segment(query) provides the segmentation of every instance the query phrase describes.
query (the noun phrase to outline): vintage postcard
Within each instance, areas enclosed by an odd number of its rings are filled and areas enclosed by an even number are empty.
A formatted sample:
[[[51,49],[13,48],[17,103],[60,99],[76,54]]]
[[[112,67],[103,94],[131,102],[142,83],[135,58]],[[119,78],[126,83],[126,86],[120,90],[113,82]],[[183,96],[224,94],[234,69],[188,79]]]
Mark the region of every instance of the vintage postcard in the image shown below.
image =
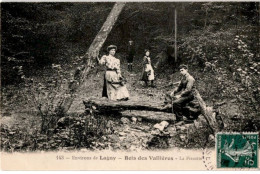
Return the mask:
[[[8,2],[4,0],[1,4],[1,122],[0,126],[1,140],[1,170],[136,170],[174,170],[255,171],[260,169],[259,158],[260,104],[260,1],[235,2],[193,1],[188,2],[162,1],[80,1],[48,2],[40,1]]]

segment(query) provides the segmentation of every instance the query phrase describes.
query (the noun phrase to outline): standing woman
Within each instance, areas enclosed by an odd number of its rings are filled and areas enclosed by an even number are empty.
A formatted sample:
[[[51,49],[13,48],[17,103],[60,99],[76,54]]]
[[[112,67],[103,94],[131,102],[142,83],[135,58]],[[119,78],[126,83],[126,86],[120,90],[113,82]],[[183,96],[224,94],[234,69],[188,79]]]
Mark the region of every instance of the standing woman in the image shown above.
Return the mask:
[[[108,50],[109,55],[105,55],[100,58],[102,59],[98,59],[99,64],[104,65],[106,66],[106,70],[104,78],[104,83],[103,88],[102,97],[106,97],[111,100],[123,100],[125,101],[129,99],[129,93],[128,91],[121,75],[120,66],[120,60],[115,57],[114,56],[116,52],[117,48],[115,45],[111,45],[107,47],[107,52]]]
[[[145,83],[147,88],[148,84],[148,82],[151,81],[151,87],[155,87],[154,82],[154,71],[152,67],[150,55],[150,52],[147,48],[145,51],[145,55],[143,59],[143,68],[142,79]]]

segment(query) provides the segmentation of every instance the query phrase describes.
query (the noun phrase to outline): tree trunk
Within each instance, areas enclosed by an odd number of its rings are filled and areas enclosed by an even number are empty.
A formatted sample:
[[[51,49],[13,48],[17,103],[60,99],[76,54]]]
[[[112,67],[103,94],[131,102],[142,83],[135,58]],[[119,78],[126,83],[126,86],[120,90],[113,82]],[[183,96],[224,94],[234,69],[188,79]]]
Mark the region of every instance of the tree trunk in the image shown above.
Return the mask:
[[[118,18],[118,17],[126,3],[124,2],[116,2],[114,6],[107,18],[105,22],[99,32],[90,46],[87,52],[84,56],[84,63],[85,64],[80,67],[78,67],[74,74],[74,80],[70,82],[68,86],[68,90],[66,91],[66,95],[65,99],[61,102],[59,106],[56,110],[57,112],[62,114],[66,113],[69,109],[75,97],[75,95],[77,91],[81,85],[86,80],[89,73],[90,69],[94,67],[95,60],[99,54],[99,52],[109,34]]]
[[[205,12],[205,16],[204,25],[204,29],[206,29],[207,23],[208,10],[206,6]]]
[[[175,6],[175,64],[177,61],[177,10]]]
[[[103,113],[110,112],[117,112],[127,110],[142,110],[151,111],[166,112],[171,113],[171,107],[164,109],[160,106],[161,104],[160,102],[152,101],[145,103],[142,101],[130,101],[132,100],[124,101],[114,101],[106,99],[100,98],[93,98],[82,102],[84,104],[86,109],[90,108],[93,106],[95,106],[96,110]]]
[[[214,134],[215,133],[218,132],[218,124],[211,108],[206,106],[206,104],[202,98],[201,97],[198,91],[196,90],[195,89],[194,96],[197,100],[199,103],[201,110],[202,115],[203,115],[207,122],[210,127],[210,128]]]
[[[168,27],[168,31],[171,36],[172,34],[174,31],[173,32],[174,28],[173,29],[174,21],[174,17],[173,10],[174,6],[173,8],[170,4],[168,7],[168,22],[169,20]]]

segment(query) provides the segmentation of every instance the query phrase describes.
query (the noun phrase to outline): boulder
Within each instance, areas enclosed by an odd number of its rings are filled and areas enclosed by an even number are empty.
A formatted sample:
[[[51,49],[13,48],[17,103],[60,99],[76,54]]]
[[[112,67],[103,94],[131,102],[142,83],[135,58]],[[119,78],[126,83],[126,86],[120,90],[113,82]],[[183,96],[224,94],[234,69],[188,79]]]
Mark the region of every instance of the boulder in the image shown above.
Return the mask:
[[[161,131],[162,131],[170,124],[166,121],[163,121],[159,124],[155,124],[153,127],[160,130]]]
[[[168,131],[170,136],[173,136],[177,134],[177,130],[175,126],[170,126],[172,127],[168,127],[167,130]]]
[[[208,138],[208,142],[212,144],[215,143],[215,136],[212,134],[210,134]]]
[[[137,121],[137,118],[135,117],[132,117],[131,119],[133,124],[134,122],[134,125]]]
[[[123,124],[129,124],[130,122],[130,120],[128,118],[124,117],[123,117],[120,119]]]
[[[151,135],[159,135],[160,134],[160,130],[156,129],[151,131]]]
[[[143,118],[139,117],[136,119],[140,122],[143,120],[141,119]]]
[[[106,127],[109,128],[113,127],[114,123],[114,122],[110,120],[106,123]]]

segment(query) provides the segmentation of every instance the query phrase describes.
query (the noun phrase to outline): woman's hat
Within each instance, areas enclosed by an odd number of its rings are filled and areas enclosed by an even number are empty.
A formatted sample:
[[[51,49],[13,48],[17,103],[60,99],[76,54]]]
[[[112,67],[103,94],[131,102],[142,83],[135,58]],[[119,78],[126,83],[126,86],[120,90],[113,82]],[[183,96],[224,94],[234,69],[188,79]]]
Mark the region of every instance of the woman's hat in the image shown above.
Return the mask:
[[[179,69],[186,69],[187,71],[188,67],[188,66],[183,64],[179,66]]]
[[[117,46],[115,45],[111,45],[107,47],[107,49],[108,53],[111,49],[113,49],[117,50]]]

